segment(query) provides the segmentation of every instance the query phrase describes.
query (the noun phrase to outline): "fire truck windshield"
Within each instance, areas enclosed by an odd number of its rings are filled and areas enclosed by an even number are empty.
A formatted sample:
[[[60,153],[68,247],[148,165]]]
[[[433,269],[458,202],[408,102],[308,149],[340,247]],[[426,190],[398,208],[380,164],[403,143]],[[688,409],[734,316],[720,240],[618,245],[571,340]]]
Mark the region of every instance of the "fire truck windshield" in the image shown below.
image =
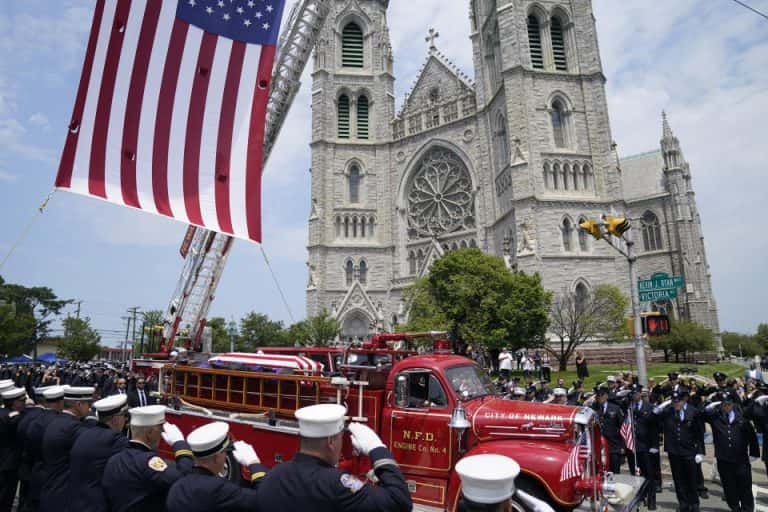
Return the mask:
[[[472,399],[480,396],[491,395],[495,393],[494,387],[487,373],[482,370],[478,365],[463,365],[453,367],[446,369],[446,376],[459,399],[463,401]]]

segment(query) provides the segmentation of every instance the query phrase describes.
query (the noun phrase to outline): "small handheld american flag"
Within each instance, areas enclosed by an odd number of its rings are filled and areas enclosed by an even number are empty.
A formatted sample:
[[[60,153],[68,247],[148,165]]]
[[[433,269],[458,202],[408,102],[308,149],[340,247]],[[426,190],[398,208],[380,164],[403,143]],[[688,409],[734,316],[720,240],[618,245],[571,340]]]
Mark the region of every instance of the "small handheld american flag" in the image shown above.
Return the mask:
[[[630,407],[626,418],[620,430],[620,434],[625,444],[626,448],[630,451],[635,452],[635,447],[634,430],[632,408]]]
[[[583,469],[584,461],[587,457],[589,452],[588,450],[586,433],[582,432],[576,444],[570,452],[568,458],[561,471],[560,482],[579,477],[583,474]]]

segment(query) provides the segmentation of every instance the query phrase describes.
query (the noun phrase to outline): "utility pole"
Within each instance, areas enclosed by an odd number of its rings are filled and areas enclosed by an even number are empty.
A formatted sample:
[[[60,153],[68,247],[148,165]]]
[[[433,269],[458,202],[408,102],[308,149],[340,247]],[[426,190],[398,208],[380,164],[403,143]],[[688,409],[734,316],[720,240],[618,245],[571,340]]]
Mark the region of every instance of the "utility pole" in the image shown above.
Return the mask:
[[[125,317],[125,316],[120,319],[127,320],[126,331],[124,341],[120,345],[121,350],[120,359],[123,363],[125,360],[125,349],[127,345],[128,337],[130,330],[131,321],[131,317]]]
[[[131,341],[131,360],[132,358],[133,345],[136,338],[136,319],[137,313],[140,307],[132,307],[127,310],[132,316],[132,321],[133,327]],[[127,345],[127,339],[126,341],[126,352],[128,348]],[[127,334],[126,337],[127,338]]]
[[[77,303],[76,318],[78,319],[80,318],[81,306],[83,300],[79,300],[74,302],[76,305]]]

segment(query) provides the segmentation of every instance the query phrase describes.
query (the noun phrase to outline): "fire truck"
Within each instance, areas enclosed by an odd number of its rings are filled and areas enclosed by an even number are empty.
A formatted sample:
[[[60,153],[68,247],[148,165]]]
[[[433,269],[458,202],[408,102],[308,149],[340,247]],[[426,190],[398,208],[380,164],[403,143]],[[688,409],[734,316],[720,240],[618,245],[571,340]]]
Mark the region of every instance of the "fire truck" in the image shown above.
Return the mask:
[[[413,334],[380,335],[378,342],[342,350],[342,357],[331,375],[305,355],[227,354],[216,361],[239,361],[257,368],[240,369],[168,363],[160,372],[161,393],[168,406],[168,418],[186,434],[209,421],[227,421],[233,438],[252,443],[264,464],[271,466],[290,459],[299,449],[298,425],[293,414],[300,407],[322,403],[340,403],[347,407],[349,419],[366,423],[378,433],[394,455],[404,473],[417,511],[455,511],[460,495],[460,481],[453,467],[462,457],[486,452],[510,456],[522,466],[516,485],[520,490],[558,510],[572,510],[586,501],[597,507],[613,491],[611,476],[605,474],[604,443],[594,412],[587,408],[506,400],[499,397],[487,373],[471,359],[450,353],[445,340],[436,340],[433,353],[422,354],[392,349],[381,340],[409,339]],[[358,457],[346,439],[339,467],[364,478],[372,473],[367,457]],[[581,446],[581,476],[561,480],[561,471],[578,442]],[[224,475],[236,482],[242,477],[241,468],[230,458]],[[643,480],[637,478],[635,491],[620,509],[635,505]],[[519,512],[530,510],[530,503],[516,496],[512,507]],[[282,358],[275,368],[269,360]],[[304,358],[291,365],[292,358]]]

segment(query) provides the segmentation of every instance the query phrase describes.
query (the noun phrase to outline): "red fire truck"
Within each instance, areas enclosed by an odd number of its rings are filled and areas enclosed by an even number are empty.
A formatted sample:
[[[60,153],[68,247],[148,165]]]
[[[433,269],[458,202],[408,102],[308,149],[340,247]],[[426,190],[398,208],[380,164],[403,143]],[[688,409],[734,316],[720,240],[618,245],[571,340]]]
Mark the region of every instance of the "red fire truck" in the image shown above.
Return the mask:
[[[460,491],[459,480],[454,470],[455,463],[464,456],[482,453],[505,454],[517,460],[523,470],[515,485],[559,510],[571,510],[586,500],[599,503],[610,483],[604,478],[603,441],[594,413],[586,408],[512,401],[499,398],[486,372],[470,359],[439,350],[431,354],[386,359],[387,349],[370,346],[354,350],[380,355],[378,364],[347,364],[353,351],[347,351],[337,373],[331,376],[309,369],[286,373],[264,369],[254,372],[171,364],[161,370],[162,391],[169,404],[169,417],[186,434],[200,425],[213,421],[228,421],[232,437],[252,443],[263,462],[270,466],[291,458],[299,447],[298,428],[293,412],[300,407],[320,403],[344,403],[351,420],[364,422],[376,430],[394,454],[404,473],[418,510],[455,510]],[[582,476],[561,481],[561,470],[579,439],[584,446],[580,462],[583,466]],[[366,475],[371,468],[366,457],[356,457],[348,443],[339,466],[355,474]],[[227,472],[230,479],[240,479],[239,466],[230,459]],[[517,511],[527,510],[525,502],[514,502]]]

